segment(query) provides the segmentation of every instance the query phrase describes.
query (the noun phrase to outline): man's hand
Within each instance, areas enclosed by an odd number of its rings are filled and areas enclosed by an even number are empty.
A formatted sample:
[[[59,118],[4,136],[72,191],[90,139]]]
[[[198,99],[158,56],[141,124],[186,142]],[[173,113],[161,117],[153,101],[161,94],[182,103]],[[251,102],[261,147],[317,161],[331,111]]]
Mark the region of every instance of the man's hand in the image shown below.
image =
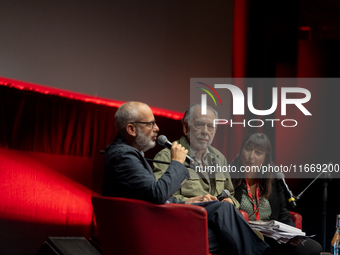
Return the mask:
[[[193,197],[189,199],[184,203],[189,204],[197,202],[204,202],[208,201],[217,200],[217,197],[213,196],[209,194],[208,194],[203,197],[202,195],[194,197]]]
[[[203,197],[203,201],[208,201],[217,200],[217,197],[215,196],[210,195],[212,194],[208,194]]]
[[[192,197],[188,199],[185,203],[185,204],[189,204],[198,202],[202,202],[203,200],[203,198],[201,194],[200,196]]]
[[[234,203],[230,198],[226,198],[221,201],[222,202],[228,202],[232,204],[233,206],[234,204]]]
[[[181,144],[179,144],[175,141],[172,146],[171,149],[171,160],[179,161],[180,162],[183,164],[185,162],[186,156],[188,152],[188,150],[184,148]]]

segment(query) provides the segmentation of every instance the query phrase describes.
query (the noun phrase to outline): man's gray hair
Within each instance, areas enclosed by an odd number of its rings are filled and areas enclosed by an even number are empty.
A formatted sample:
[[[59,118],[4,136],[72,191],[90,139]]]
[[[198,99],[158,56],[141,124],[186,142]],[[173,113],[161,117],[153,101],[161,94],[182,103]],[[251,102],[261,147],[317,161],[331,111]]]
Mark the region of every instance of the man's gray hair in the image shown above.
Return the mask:
[[[132,122],[140,120],[139,119],[139,115],[138,104],[141,104],[138,102],[129,102],[125,103],[119,107],[115,114],[115,125],[118,131],[120,131],[124,130],[127,125]]]
[[[192,111],[193,113],[194,108],[199,107],[201,107],[201,104],[196,104],[192,105],[186,110],[183,118],[182,119],[182,123],[186,122],[189,123],[190,118],[192,115]],[[218,113],[215,109],[208,105],[207,104],[207,108],[211,110],[215,115],[215,118],[218,119]]]

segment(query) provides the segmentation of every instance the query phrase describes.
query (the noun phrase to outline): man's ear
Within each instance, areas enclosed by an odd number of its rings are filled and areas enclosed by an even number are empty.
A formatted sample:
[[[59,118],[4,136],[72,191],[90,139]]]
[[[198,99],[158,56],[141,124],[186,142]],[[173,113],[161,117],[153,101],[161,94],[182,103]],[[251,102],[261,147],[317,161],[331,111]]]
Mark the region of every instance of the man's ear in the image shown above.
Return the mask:
[[[132,124],[130,122],[126,127],[126,132],[130,135],[134,137],[137,135],[136,127]]]
[[[186,136],[189,131],[189,126],[187,122],[183,122],[183,131]]]

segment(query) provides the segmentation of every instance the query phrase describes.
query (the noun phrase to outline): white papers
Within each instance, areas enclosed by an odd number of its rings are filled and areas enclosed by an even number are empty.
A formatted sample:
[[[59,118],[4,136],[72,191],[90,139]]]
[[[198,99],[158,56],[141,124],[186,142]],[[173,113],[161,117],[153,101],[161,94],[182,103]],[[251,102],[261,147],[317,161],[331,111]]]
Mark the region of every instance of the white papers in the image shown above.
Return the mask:
[[[284,243],[288,242],[291,238],[296,238],[300,239],[303,244],[305,242],[307,238],[306,234],[299,229],[288,225],[278,221],[273,220],[269,221],[263,221],[259,220],[261,221],[249,221],[249,225],[254,229],[256,229],[266,236],[274,239],[278,242],[280,243]]]
[[[249,223],[252,227],[254,226],[258,226],[266,228],[274,229],[278,229],[284,231],[288,233],[305,236],[305,232],[301,232],[303,231],[297,228],[281,222],[273,220],[269,221],[264,221],[260,220],[258,221],[249,221]]]

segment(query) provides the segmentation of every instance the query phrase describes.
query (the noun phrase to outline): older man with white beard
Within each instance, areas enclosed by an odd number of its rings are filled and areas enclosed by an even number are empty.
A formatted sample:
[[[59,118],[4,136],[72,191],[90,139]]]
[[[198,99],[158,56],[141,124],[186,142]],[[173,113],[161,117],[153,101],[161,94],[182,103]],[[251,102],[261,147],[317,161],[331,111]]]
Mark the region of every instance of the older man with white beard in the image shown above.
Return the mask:
[[[217,113],[214,109],[208,106],[206,115],[201,115],[201,105],[194,105],[189,107],[182,120],[184,136],[181,137],[177,142],[189,151],[189,155],[197,161],[202,166],[200,171],[188,168],[190,177],[182,186],[179,190],[174,193],[173,197],[180,201],[185,201],[192,197],[203,195],[205,201],[216,200],[216,196],[220,194],[225,189],[229,190],[231,194],[230,198],[223,199],[224,201],[229,202],[239,208],[239,203],[234,197],[234,189],[228,172],[217,171],[210,173],[206,170],[208,166],[222,167],[227,165],[226,159],[220,151],[211,146],[215,133],[216,129],[213,125],[213,121],[218,118]],[[165,172],[167,168],[167,165],[159,163],[154,163],[155,168],[153,169],[156,179],[159,179]],[[155,156],[155,160],[170,162],[171,153],[169,149],[164,149]]]

